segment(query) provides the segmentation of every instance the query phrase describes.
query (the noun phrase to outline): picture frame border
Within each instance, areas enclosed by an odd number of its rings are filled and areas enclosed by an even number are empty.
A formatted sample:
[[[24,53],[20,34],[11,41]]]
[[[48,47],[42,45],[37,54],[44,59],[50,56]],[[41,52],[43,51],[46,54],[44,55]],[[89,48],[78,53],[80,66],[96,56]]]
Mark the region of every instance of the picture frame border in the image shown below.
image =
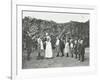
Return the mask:
[[[13,20],[13,16],[12,16],[14,13],[13,14],[13,9],[11,11],[11,24],[12,24],[11,27],[11,46],[12,44],[11,49],[11,79],[14,80],[16,77],[17,79],[18,73],[17,74],[18,66],[17,66],[16,67],[16,71],[14,67],[15,64],[13,64],[13,59],[14,61],[13,55],[14,57],[13,52],[13,45],[14,47],[13,43],[14,39],[13,41],[13,34],[12,36],[13,32],[13,27],[12,29],[13,23],[12,25]],[[16,26],[17,26],[17,13],[18,15],[17,10],[17,6],[22,6],[23,4],[15,3],[13,6],[13,2],[11,7],[12,9],[15,4],[16,4],[16,15],[15,13],[16,16]],[[33,6],[41,7],[50,7],[54,8],[52,7],[59,8],[69,8],[67,7],[60,6],[62,7],[58,6],[51,6],[53,5],[49,6],[44,6],[46,5],[42,6],[44,5],[40,6],[42,5],[38,6],[40,5],[35,5]],[[93,10],[93,12],[96,12],[96,8],[94,7],[89,8],[91,7],[87,8],[89,7],[86,8],[82,7],[84,8],[77,7],[76,9],[84,9]],[[17,62],[15,62],[16,64],[17,65],[18,65],[18,61],[17,63],[18,59],[17,61],[18,55],[19,54],[16,54],[16,58],[17,57],[15,61]],[[17,50],[18,46],[16,46],[16,53],[18,53],[17,51],[18,49]],[[17,27],[16,27],[16,35],[18,31],[17,30],[18,30]],[[16,44],[18,44],[17,39],[16,37],[16,42],[15,40]],[[26,5],[28,6],[32,6],[33,5]],[[75,9],[74,8],[74,7],[69,7],[71,8]],[[18,35],[15,36],[18,37]],[[95,16],[96,18],[96,13]],[[94,69],[93,72],[95,71]],[[96,57],[96,56],[95,55],[95,57]],[[95,69],[96,69],[96,68],[95,67]],[[15,71],[14,72],[14,70],[15,70]],[[16,73],[15,74],[15,72],[16,72]]]

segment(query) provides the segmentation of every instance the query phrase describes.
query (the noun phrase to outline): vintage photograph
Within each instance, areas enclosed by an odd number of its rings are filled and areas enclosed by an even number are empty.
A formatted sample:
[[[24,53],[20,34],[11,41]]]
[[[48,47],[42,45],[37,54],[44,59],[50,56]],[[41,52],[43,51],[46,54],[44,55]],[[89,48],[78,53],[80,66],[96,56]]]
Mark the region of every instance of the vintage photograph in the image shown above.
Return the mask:
[[[89,53],[90,55],[90,49],[89,51],[90,45],[90,34],[89,30],[90,18],[90,14],[86,13],[61,12],[43,11],[37,11],[23,10],[22,13],[22,69],[28,69],[45,68],[49,68],[68,67],[74,67],[85,66],[89,66],[90,58]]]

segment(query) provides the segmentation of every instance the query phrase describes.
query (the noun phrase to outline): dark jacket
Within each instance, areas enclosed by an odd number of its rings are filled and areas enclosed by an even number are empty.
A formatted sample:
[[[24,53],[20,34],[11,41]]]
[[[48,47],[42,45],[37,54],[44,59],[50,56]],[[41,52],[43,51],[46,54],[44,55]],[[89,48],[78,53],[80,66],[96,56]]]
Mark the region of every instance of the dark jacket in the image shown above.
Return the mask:
[[[60,48],[61,50],[65,48],[65,45],[63,40],[60,40]]]
[[[33,44],[31,37],[27,36],[26,39],[26,48],[31,48],[32,46],[32,42]]]

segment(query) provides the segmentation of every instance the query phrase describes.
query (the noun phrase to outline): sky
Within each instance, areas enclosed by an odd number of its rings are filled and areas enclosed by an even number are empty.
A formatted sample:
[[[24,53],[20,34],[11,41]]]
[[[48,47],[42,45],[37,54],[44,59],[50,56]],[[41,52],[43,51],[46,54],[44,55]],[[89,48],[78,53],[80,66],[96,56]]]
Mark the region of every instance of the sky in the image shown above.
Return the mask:
[[[50,21],[54,21],[58,23],[63,23],[72,21],[85,22],[89,20],[89,14],[78,14],[64,13],[55,13],[49,12],[51,13],[47,12],[42,12],[28,11],[23,11],[23,18],[27,16],[28,18],[28,16],[34,18],[46,20]]]

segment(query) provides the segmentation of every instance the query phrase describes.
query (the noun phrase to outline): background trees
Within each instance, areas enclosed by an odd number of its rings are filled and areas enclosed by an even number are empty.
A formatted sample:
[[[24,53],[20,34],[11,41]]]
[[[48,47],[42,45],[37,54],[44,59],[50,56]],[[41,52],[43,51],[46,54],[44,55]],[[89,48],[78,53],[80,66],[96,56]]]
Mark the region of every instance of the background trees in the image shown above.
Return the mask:
[[[23,43],[25,43],[25,39],[26,39],[25,35],[27,34],[27,30],[31,36],[33,40],[34,43],[36,37],[37,38],[39,36],[41,36],[42,39],[44,37],[46,32],[48,32],[50,35],[52,39],[52,43],[55,44],[56,40],[56,37],[59,36],[59,37],[66,36],[77,39],[77,38],[81,38],[85,40],[86,47],[87,46],[89,46],[89,21],[82,23],[84,22],[78,22],[72,21],[65,23],[57,23],[53,21],[50,21],[38,19],[29,17],[26,17],[22,19],[22,29]]]

